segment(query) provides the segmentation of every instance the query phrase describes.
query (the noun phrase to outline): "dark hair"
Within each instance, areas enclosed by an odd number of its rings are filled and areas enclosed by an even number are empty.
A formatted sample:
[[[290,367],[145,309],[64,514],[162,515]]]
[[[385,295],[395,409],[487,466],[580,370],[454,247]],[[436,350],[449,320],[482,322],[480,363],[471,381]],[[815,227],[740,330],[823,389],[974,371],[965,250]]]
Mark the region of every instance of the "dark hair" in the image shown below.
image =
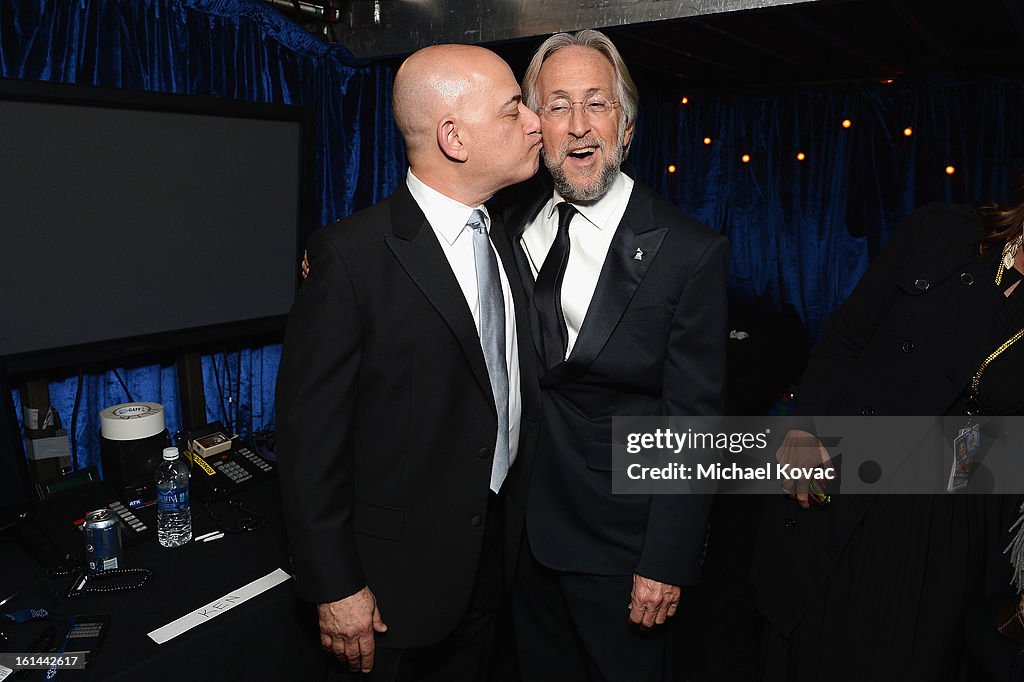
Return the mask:
[[[1014,192],[1018,200],[1016,204],[1008,206],[992,203],[979,207],[979,211],[986,219],[987,223],[985,234],[979,244],[979,250],[982,254],[991,247],[1000,245],[1017,237],[1024,228],[1024,171],[1017,175],[1014,184]]]

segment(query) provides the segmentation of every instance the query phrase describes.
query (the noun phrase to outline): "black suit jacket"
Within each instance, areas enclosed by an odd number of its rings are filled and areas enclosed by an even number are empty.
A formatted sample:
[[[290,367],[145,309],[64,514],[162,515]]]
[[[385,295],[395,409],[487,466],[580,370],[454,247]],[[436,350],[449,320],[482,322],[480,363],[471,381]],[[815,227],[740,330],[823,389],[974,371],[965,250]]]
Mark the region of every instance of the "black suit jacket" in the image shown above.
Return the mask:
[[[542,374],[542,426],[527,512],[528,535],[535,555],[544,565],[560,570],[601,575],[641,575],[674,585],[697,582],[710,498],[696,495],[612,495],[612,420],[613,416],[716,415],[722,411],[727,330],[726,281],[727,241],[637,182],[614,236],[591,303],[572,352],[566,360]],[[511,210],[508,222],[524,286],[532,297],[534,279],[518,238],[551,195],[551,186],[540,180],[533,182],[532,199]],[[530,307],[539,368],[543,366],[535,307]]]
[[[814,350],[800,387],[796,412],[802,415],[849,415],[934,416],[960,412],[959,399],[983,359],[1004,340],[1024,326],[1024,315],[1010,316],[1006,298],[993,284],[993,262],[977,255],[977,244],[983,233],[984,219],[966,207],[936,204],[921,208],[893,233],[889,243],[871,265],[852,294],[828,322],[821,342]],[[792,500],[780,495],[766,500],[752,569],[759,609],[784,633],[795,627],[814,594],[821,588],[871,502],[872,496],[840,495],[824,510],[800,510]]]
[[[309,241],[311,274],[298,293],[289,318],[277,389],[279,470],[298,595],[313,602],[329,602],[351,595],[367,584],[375,594],[388,632],[377,637],[381,645],[396,648],[420,647],[439,641],[455,627],[469,600],[477,568],[487,504],[497,418],[484,358],[470,309],[432,229],[404,184],[391,197],[315,233]],[[508,567],[513,566],[521,532],[527,479],[536,430],[536,394],[531,381],[522,381],[523,410],[518,457],[501,489],[506,497]],[[521,372],[526,378],[533,372],[523,293],[514,269],[511,248],[501,229],[490,230],[509,278],[516,306]]]

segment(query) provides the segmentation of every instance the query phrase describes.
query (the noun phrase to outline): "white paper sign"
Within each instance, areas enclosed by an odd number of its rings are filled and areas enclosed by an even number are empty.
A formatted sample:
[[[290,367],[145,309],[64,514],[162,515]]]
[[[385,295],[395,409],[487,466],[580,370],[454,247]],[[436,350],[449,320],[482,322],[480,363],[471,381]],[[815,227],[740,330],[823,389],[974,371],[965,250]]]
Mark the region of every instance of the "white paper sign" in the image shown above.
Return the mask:
[[[158,644],[162,644],[179,635],[226,612],[244,602],[290,579],[291,575],[279,568],[269,574],[225,595],[218,599],[149,633],[149,637]]]

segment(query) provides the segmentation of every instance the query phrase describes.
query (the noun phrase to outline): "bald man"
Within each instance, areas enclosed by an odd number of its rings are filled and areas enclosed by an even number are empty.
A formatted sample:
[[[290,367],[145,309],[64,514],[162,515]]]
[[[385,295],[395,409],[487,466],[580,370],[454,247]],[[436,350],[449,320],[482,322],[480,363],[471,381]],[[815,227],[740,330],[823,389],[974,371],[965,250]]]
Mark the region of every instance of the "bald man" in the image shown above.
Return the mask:
[[[317,604],[322,646],[338,658],[331,674],[368,673],[371,680],[484,680],[497,605],[515,562],[524,511],[525,486],[536,427],[536,395],[519,376],[531,373],[520,279],[509,274],[514,262],[510,245],[483,205],[497,190],[528,178],[536,172],[541,141],[538,117],[522,104],[520,90],[508,66],[492,52],[478,47],[449,45],[426,48],[412,55],[397,72],[394,85],[394,118],[406,142],[409,170],[406,180],[390,198],[314,233],[307,244],[313,272],[301,287],[289,317],[277,389],[278,454],[283,501],[298,596]]]

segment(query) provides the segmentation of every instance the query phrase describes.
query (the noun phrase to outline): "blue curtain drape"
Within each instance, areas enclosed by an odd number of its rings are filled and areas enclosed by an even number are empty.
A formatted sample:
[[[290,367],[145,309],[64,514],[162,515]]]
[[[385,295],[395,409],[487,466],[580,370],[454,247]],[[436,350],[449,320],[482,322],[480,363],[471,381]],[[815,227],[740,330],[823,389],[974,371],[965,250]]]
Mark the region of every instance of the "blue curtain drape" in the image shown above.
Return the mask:
[[[343,47],[326,44],[266,4],[249,0],[16,0],[0,3],[0,77],[49,81],[308,106],[315,116],[313,191],[318,224],[329,223],[390,193],[405,173],[404,149],[392,122],[390,95],[393,72],[387,67],[357,62]],[[202,358],[208,418],[235,425],[243,431],[273,425],[273,391],[280,354],[279,345],[255,349],[238,349]],[[99,463],[99,411],[128,397],[112,373],[85,376],[77,412],[78,466]],[[180,426],[174,366],[119,368],[134,400],[165,403],[168,427],[173,434]],[[51,401],[67,429],[71,425],[79,380],[75,375],[51,383]]]
[[[863,82],[845,87],[793,88],[785,91],[645,93],[631,156],[641,179],[731,240],[730,297],[735,301],[756,301],[779,308],[790,306],[799,313],[813,341],[831,312],[848,296],[869,262],[899,222],[920,205],[935,201],[966,203],[1008,199],[1013,174],[1024,166],[1024,129],[1018,123],[1024,115],[1024,79],[987,78],[955,79],[922,78],[891,83]]]
[[[892,84],[868,83],[741,92],[644,92],[631,158],[641,179],[731,240],[730,293],[734,299],[796,309],[813,340],[895,226],[917,206],[930,201],[970,202],[991,198],[1006,200],[1010,176],[1024,164],[1024,78],[903,79]],[[355,61],[342,47],[328,45],[262,3],[251,0],[13,0],[0,3],[0,76],[304,105],[315,111],[314,189],[320,223],[331,222],[390,193],[404,175],[405,154],[391,119],[391,69]],[[279,346],[235,348],[203,358],[207,416],[245,430],[271,426]],[[77,422],[78,465],[97,463],[99,411],[127,397],[110,373],[84,377]],[[121,370],[134,399],[166,403],[170,431],[179,428],[175,375],[172,367],[127,367]],[[60,379],[51,384],[51,401],[70,427],[78,376]]]

